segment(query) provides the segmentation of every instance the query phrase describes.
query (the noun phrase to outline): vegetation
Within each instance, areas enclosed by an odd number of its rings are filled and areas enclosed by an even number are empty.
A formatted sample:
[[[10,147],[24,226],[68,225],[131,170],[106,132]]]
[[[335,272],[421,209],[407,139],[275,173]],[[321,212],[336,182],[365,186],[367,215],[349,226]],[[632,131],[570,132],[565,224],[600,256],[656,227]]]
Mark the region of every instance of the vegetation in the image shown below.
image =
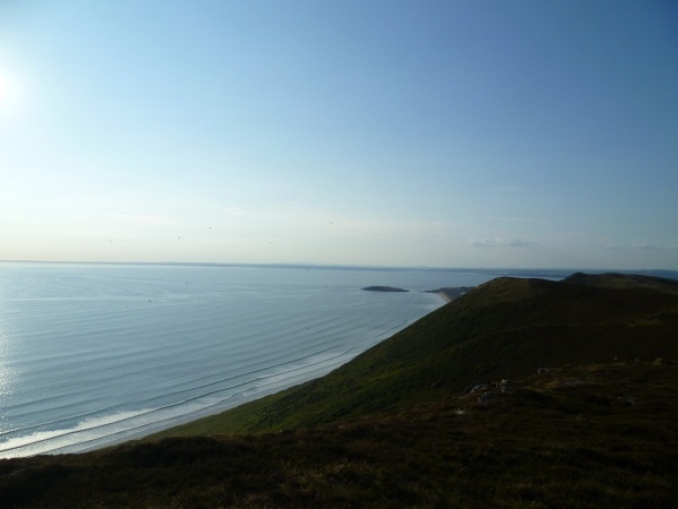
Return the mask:
[[[671,293],[678,293],[678,280],[667,279],[653,276],[643,275],[632,275],[612,274],[592,275],[581,273],[576,273],[563,280],[568,283],[582,284],[601,287],[614,288],[648,288]]]
[[[488,380],[529,376],[540,368],[637,360],[651,361],[658,357],[678,359],[678,295],[658,289],[639,287],[621,289],[533,279],[498,278],[481,286],[434,312],[325,377],[228,412],[172,430],[161,436],[202,433],[276,431],[282,429],[313,426],[371,414],[397,411],[415,404],[436,401],[463,390],[468,386]],[[673,289],[672,282],[667,282],[667,289]]]
[[[603,279],[554,282],[501,278],[481,286],[435,312],[322,379],[165,433],[171,435],[84,454],[0,461],[0,507],[112,507],[169,508],[230,507],[448,507],[565,508],[674,507],[678,496],[678,364],[668,359],[678,359],[678,295],[660,281],[607,285]]]

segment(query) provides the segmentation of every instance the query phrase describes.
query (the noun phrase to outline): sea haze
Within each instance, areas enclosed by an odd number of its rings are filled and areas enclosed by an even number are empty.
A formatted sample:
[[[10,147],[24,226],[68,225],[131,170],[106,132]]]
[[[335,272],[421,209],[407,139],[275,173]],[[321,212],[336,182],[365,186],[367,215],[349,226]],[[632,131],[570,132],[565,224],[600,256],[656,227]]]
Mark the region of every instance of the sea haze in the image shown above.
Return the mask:
[[[84,451],[133,438],[207,414],[219,411],[325,374],[443,304],[441,297],[423,291],[444,286],[471,286],[489,280],[493,276],[467,271],[288,268],[0,263],[0,458]],[[360,288],[370,285],[388,285],[411,289],[408,293],[365,292]]]

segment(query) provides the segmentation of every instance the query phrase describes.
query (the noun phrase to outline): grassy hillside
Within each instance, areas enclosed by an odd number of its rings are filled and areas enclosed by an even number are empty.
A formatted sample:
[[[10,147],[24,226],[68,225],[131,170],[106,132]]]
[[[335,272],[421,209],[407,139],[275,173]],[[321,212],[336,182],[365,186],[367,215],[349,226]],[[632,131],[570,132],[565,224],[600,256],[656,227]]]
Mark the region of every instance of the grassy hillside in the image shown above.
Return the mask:
[[[194,508],[347,507],[572,508],[675,507],[678,496],[678,363],[678,297],[672,284],[652,279],[621,280],[617,275],[591,279],[578,277],[558,283],[533,279],[500,278],[479,287],[433,313],[322,379],[166,433],[172,437],[158,438],[79,455],[50,456],[0,461],[0,508]],[[235,429],[268,432],[228,435],[221,432]]]
[[[483,285],[439,309],[325,377],[217,416],[213,416],[164,433],[159,436],[204,433],[270,431],[316,425],[383,412],[389,412],[418,403],[434,401],[484,380],[525,376],[547,367],[634,360],[650,361],[658,357],[678,358],[678,299],[673,282],[652,278],[631,276],[625,288],[619,281],[627,276],[601,276],[593,279],[594,285],[533,279],[498,278]],[[614,282],[613,287],[604,286],[607,280]]]
[[[280,433],[212,437],[170,438],[154,442],[131,444],[82,455],[0,461],[0,508],[227,508],[345,507],[520,508],[674,508],[678,489],[678,434],[674,431],[678,416],[678,366],[662,363],[620,363],[555,370],[508,382],[497,381],[469,395],[449,394],[446,399],[388,415]]]

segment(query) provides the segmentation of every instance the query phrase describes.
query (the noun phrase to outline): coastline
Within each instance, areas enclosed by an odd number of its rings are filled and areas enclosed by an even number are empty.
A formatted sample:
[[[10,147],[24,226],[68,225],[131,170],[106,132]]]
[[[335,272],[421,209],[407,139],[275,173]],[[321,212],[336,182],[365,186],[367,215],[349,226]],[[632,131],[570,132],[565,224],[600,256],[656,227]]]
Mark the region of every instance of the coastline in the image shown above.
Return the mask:
[[[175,435],[176,430],[197,425],[206,420],[217,419],[222,414],[233,410],[241,406],[255,403],[298,386],[321,378],[346,363],[351,361],[353,357],[372,347],[379,342],[387,340],[402,329],[391,332],[376,343],[367,346],[363,350],[356,352],[346,360],[333,367],[327,372],[318,373],[311,378],[297,381],[288,386],[284,385],[273,386],[268,389],[233,400],[225,407],[222,402],[196,412],[177,416],[172,419],[148,423],[135,430],[124,431],[118,434],[118,438],[112,440],[92,441],[86,445],[70,445],[52,451],[41,453],[50,455],[73,454],[81,454],[116,446],[127,443],[137,443]],[[437,294],[444,302],[440,304],[434,304],[435,308],[429,310],[428,314],[445,305],[453,299],[448,295],[442,292],[423,292]],[[402,328],[406,328],[410,323]]]
[[[448,303],[464,295],[476,287],[472,286],[461,286],[457,287],[442,287],[432,290],[426,292],[435,294],[439,296]]]
[[[142,414],[129,416],[120,414],[104,415],[101,422],[91,423],[87,421],[79,422],[74,426],[56,430],[59,434],[48,440],[35,441],[36,448],[23,444],[11,445],[6,452],[13,451],[7,458],[41,455],[81,454],[114,446],[124,443],[131,443],[145,440],[186,425],[214,417],[240,406],[260,400],[277,393],[322,377],[327,374],[322,367],[314,373],[310,379],[297,380],[289,386],[280,383],[279,379],[271,380],[271,386],[263,390],[259,381],[255,385],[256,391],[247,391],[237,397],[228,397],[229,405],[223,406],[224,400],[196,412],[182,413],[165,420],[154,421],[147,417],[153,415],[158,411],[164,414],[163,408],[144,408]],[[425,300],[431,308],[427,314],[451,301],[451,297],[443,291],[433,292],[422,293],[435,293],[441,298],[442,302],[430,297]],[[369,344],[362,344],[357,348],[353,346],[342,354],[348,354],[349,350],[355,355],[375,345],[373,337]],[[398,308],[396,303],[390,298],[382,299],[388,309]],[[376,342],[385,341],[400,331],[392,329]],[[84,432],[89,436],[85,440],[71,442],[71,438],[80,437]],[[354,355],[350,355],[348,359],[333,367],[330,371],[350,361]],[[100,429],[103,433],[92,435],[92,431]],[[172,405],[167,411],[173,413],[173,408],[177,405]],[[412,294],[422,294],[420,290]],[[46,450],[42,445],[50,445]],[[399,314],[399,319],[404,318]]]
[[[446,304],[452,301],[453,300],[449,295],[444,292],[433,292],[434,294],[439,296],[440,297],[444,300]]]
[[[176,436],[190,436],[194,434],[201,434],[201,432],[196,433],[195,429],[200,429],[212,420],[218,420],[221,414],[232,411],[238,407],[257,402],[295,388],[296,387],[319,379],[328,374],[325,374],[297,384],[274,391],[252,397],[245,401],[240,402],[234,406],[216,411],[210,411],[193,417],[168,427],[163,427],[152,433],[143,433],[134,437],[129,437],[118,442],[122,443],[136,441],[149,441]],[[444,302],[441,307],[455,300],[459,295],[451,295],[441,288],[441,291],[427,291],[423,293],[434,294],[441,298]],[[468,289],[466,287],[454,287],[449,290],[456,293]],[[382,342],[387,340],[401,331],[398,331],[378,342]],[[432,314],[433,310],[426,314]]]

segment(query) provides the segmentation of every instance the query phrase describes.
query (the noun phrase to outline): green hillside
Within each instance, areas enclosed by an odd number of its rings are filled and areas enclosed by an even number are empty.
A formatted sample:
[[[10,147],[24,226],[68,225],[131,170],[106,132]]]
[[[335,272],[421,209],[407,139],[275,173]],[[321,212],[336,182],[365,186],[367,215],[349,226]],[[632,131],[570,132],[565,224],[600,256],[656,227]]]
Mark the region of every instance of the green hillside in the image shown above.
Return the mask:
[[[614,273],[595,275],[580,273],[575,273],[563,280],[563,282],[610,288],[648,288],[673,293],[678,293],[678,280],[667,279],[653,276],[645,275],[614,274]]]
[[[678,295],[673,281],[641,276],[594,276],[583,285],[581,280],[557,282],[535,279],[497,278],[439,309],[325,377],[302,386],[166,432],[159,436],[204,433],[269,431],[310,426],[382,412],[389,412],[418,403],[434,401],[486,380],[527,376],[541,368],[632,360],[653,360],[658,357],[678,358]]]
[[[561,508],[568,509],[675,508],[678,485],[678,435],[675,427],[678,417],[678,366],[659,362],[584,366],[551,371],[507,382],[497,381],[469,395],[451,394],[443,400],[387,415],[279,433],[174,438],[120,446],[87,454],[0,461],[0,506],[4,509],[33,508],[142,508],[146,509],[259,508],[399,508],[403,507],[476,509]]]
[[[678,296],[673,281],[607,275],[593,278],[577,275],[558,283],[535,279],[499,278],[479,287],[424,318],[325,377],[225,413],[164,432],[170,438],[155,437],[81,455],[48,456],[0,461],[0,508],[295,508],[398,507],[463,508],[673,508],[678,500]]]

